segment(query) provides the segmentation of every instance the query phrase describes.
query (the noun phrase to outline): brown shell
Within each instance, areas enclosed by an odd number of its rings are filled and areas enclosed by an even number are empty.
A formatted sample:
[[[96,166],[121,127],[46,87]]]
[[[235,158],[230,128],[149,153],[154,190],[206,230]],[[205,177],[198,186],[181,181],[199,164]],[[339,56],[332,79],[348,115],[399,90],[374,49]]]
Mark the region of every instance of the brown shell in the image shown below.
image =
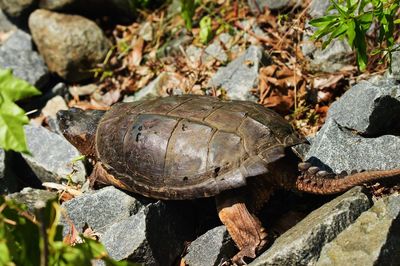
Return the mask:
[[[152,100],[114,105],[104,116],[98,126],[96,137],[97,156],[109,172],[136,192],[149,197],[164,199],[186,199],[213,196],[225,190],[245,186],[247,177],[268,173],[268,164],[284,156],[284,149],[301,141],[287,122],[276,113],[255,103],[239,101],[222,101],[212,97],[187,95],[169,97]]]

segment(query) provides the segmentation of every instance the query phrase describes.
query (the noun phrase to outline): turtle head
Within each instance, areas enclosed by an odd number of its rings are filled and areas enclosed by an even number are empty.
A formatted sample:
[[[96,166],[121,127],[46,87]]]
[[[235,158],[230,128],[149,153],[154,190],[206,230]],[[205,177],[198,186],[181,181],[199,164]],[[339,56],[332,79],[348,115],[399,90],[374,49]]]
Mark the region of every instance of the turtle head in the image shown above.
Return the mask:
[[[95,136],[98,124],[105,111],[93,110],[84,110],[76,108],[70,108],[72,109],[59,111],[57,114],[57,119],[59,127],[62,133],[67,140],[72,144],[84,155],[90,158],[95,158],[96,151],[95,150]]]

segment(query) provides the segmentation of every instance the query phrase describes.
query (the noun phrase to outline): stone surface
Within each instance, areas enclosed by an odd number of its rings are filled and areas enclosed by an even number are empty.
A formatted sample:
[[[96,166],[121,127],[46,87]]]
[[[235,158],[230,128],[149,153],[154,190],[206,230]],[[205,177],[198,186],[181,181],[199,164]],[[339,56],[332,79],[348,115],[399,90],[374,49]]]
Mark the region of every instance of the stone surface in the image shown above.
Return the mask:
[[[320,257],[316,265],[320,266],[325,265],[391,265],[398,265],[400,260],[400,197],[397,193],[385,198],[383,198],[377,201],[372,208],[360,215],[355,222],[343,231],[332,241],[324,246],[321,252]]]
[[[305,31],[303,35],[303,41],[301,45],[302,53],[306,56],[308,63],[308,67],[310,71],[319,72],[336,72],[348,65],[351,65],[353,61],[353,52],[347,41],[338,39],[334,40],[324,49],[319,48],[315,46],[314,41],[310,39],[316,29],[307,22],[305,26]],[[308,11],[309,16],[314,19],[325,15],[326,12],[331,3],[330,0],[313,0]],[[334,10],[329,12],[335,12]]]
[[[306,57],[308,61],[308,69],[313,72],[325,72],[334,73],[351,64],[353,59],[353,52],[351,48],[345,40],[338,39],[334,40],[324,49],[316,47],[314,43],[310,38],[315,30],[311,29],[313,30],[308,29],[303,36],[303,43],[301,44],[301,48],[302,52]]]
[[[271,10],[275,10],[291,8],[295,6],[299,1],[297,0],[248,0],[248,3],[252,12],[257,14],[261,12],[262,14],[264,10],[266,8],[267,8]]]
[[[394,85],[383,81],[375,84],[367,81],[363,81],[354,86],[349,90],[337,101],[331,105],[328,115],[330,119],[334,119],[341,127],[347,128],[356,131],[361,135],[370,137],[382,135],[390,133],[394,131],[400,132],[400,85]]]
[[[16,28],[16,27],[8,18],[4,13],[0,7],[0,32],[6,32],[17,29]]]
[[[392,61],[391,65],[392,71],[391,76],[396,80],[400,80],[400,51],[394,51],[392,55]]]
[[[142,205],[139,201],[114,187],[110,186],[93,192],[85,193],[78,197],[63,203],[62,206],[66,211],[68,219],[64,219],[60,222],[64,225],[64,234],[68,233],[69,225],[68,220],[71,220],[80,233],[86,224],[98,233],[103,233],[113,224],[125,219],[138,212]],[[132,234],[128,230],[126,233]]]
[[[43,59],[33,48],[32,40],[30,35],[20,30],[16,30],[0,47],[0,67],[5,68],[12,68],[14,75],[26,81],[40,89],[46,86],[49,78],[48,70]]]
[[[75,82],[84,80],[92,76],[89,70],[102,60],[110,48],[110,44],[101,29],[93,22],[83,17],[74,15],[67,15],[39,9],[31,14],[29,18],[29,26],[34,40],[41,54],[44,58],[49,68],[49,70],[56,73],[61,77],[70,82]]]
[[[344,171],[359,170],[386,170],[400,167],[400,159],[397,155],[400,148],[400,137],[392,135],[385,135],[375,138],[365,138],[360,136],[349,130],[340,127],[333,119],[328,119],[315,138],[309,151],[305,159],[313,164],[326,170],[338,173]]]
[[[213,265],[217,266],[228,260],[236,254],[237,250],[234,243],[226,229],[223,225],[210,230],[204,234],[199,237],[188,246],[187,253],[184,258],[186,264],[193,266]]]
[[[230,99],[241,100],[250,100],[255,101],[256,97],[251,94],[251,90],[257,86],[258,86],[258,81],[259,69],[262,64],[267,65],[268,63],[263,54],[263,49],[258,46],[250,46],[245,53],[246,54],[240,56],[231,62],[225,67],[221,67],[211,79],[208,85],[210,87],[221,88],[227,91],[227,95]]]
[[[100,241],[103,243],[111,257],[117,260],[127,259],[134,262],[142,263],[145,265],[172,265],[177,259],[182,252],[184,247],[184,235],[183,231],[185,230],[187,221],[181,216],[182,210],[172,208],[164,202],[159,202],[149,205],[141,209],[137,214],[119,222],[114,224],[101,236]]]
[[[334,238],[347,227],[364,211],[368,209],[371,205],[369,198],[363,193],[361,187],[356,187],[327,203],[311,213],[305,218],[278,238],[271,247],[249,265],[311,265],[315,263],[323,246]]]
[[[316,18],[324,16],[328,8],[331,4],[331,1],[329,0],[313,0],[310,5],[309,9],[308,10],[308,14],[309,14],[311,18]]]
[[[7,197],[11,198],[17,202],[22,203],[27,205],[29,211],[34,212],[35,208],[35,204],[40,201],[46,202],[49,200],[57,198],[57,194],[58,193],[45,190],[27,187],[25,188],[19,192],[7,195]]]
[[[28,10],[28,9],[32,8],[36,1],[34,0],[0,0],[0,7],[3,11],[9,15],[14,17],[18,17]]]
[[[49,118],[56,119],[56,115],[58,111],[63,110],[68,110],[68,107],[65,101],[60,95],[54,97],[47,102],[45,106],[42,110],[42,114],[46,117]]]
[[[27,125],[24,127],[28,148],[32,155],[22,155],[33,171],[42,182],[60,182],[69,180],[69,176],[74,183],[84,183],[86,174],[86,171],[82,161],[72,162],[81,155],[74,146],[68,142],[65,138],[50,131],[43,127],[36,127],[31,125]]]
[[[166,91],[166,87],[168,87],[172,93],[172,95],[179,95],[183,94],[183,90],[180,88],[181,82],[181,76],[175,73],[167,72],[163,72],[147,85],[132,95],[126,96],[124,97],[123,102],[131,102],[135,101],[151,99],[159,97],[165,97],[169,95]]]

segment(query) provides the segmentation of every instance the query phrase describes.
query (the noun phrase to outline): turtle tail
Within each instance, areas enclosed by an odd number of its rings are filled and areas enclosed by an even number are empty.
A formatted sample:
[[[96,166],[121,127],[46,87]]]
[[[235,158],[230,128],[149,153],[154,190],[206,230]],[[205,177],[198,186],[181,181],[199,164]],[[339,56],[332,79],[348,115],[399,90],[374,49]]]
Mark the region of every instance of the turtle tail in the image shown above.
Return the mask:
[[[358,172],[353,172],[349,175],[345,172],[338,175],[334,174],[330,174],[324,171],[320,171],[318,167],[313,167],[308,163],[299,163],[299,170],[303,173],[296,179],[296,188],[300,191],[316,194],[320,194],[324,195],[329,194],[334,194],[343,192],[355,186],[374,182],[395,177],[400,177],[400,169],[370,171]]]

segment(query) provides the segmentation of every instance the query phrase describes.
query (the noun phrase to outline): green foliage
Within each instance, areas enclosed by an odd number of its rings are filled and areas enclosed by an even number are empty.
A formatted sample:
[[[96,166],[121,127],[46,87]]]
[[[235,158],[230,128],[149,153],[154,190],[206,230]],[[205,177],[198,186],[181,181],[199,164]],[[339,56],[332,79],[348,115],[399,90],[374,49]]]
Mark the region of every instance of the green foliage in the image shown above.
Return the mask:
[[[212,33],[212,21],[210,17],[209,16],[205,16],[201,19],[200,24],[200,31],[199,36],[200,40],[203,44],[207,44],[211,39],[213,34]]]
[[[192,21],[195,11],[195,0],[181,0],[181,15],[185,23],[187,29],[190,30],[192,29]]]
[[[18,106],[15,102],[19,100],[41,94],[40,91],[33,86],[26,82],[13,76],[11,70],[0,69],[0,146],[5,150],[12,150],[25,153],[29,153],[27,147],[24,133],[23,126],[29,122],[28,118],[25,114],[25,111]]]
[[[62,227],[58,224],[61,213],[60,205],[54,200],[50,201],[44,206],[38,209],[35,218],[26,212],[26,206],[7,200],[3,197],[0,197],[0,265],[57,265],[61,266],[74,265],[91,265],[91,260],[96,259],[103,260],[108,266],[128,266],[133,264],[126,262],[118,262],[111,259],[107,254],[104,247],[97,241],[81,236],[81,242],[72,246],[63,242],[62,237]]]
[[[374,54],[381,53],[388,59],[390,64],[391,59],[391,55],[394,50],[394,25],[400,21],[395,19],[396,14],[399,9],[399,0],[345,0],[337,1],[331,0],[331,5],[327,11],[336,10],[338,14],[332,14],[310,21],[310,24],[318,28],[312,38],[319,39],[327,35],[327,39],[323,43],[323,49],[334,39],[340,37],[346,37],[348,42],[356,51],[358,68],[362,71],[366,69],[368,61],[366,37],[366,33],[370,28],[373,22],[376,22],[379,28],[379,36],[378,41],[380,47],[374,51]]]

